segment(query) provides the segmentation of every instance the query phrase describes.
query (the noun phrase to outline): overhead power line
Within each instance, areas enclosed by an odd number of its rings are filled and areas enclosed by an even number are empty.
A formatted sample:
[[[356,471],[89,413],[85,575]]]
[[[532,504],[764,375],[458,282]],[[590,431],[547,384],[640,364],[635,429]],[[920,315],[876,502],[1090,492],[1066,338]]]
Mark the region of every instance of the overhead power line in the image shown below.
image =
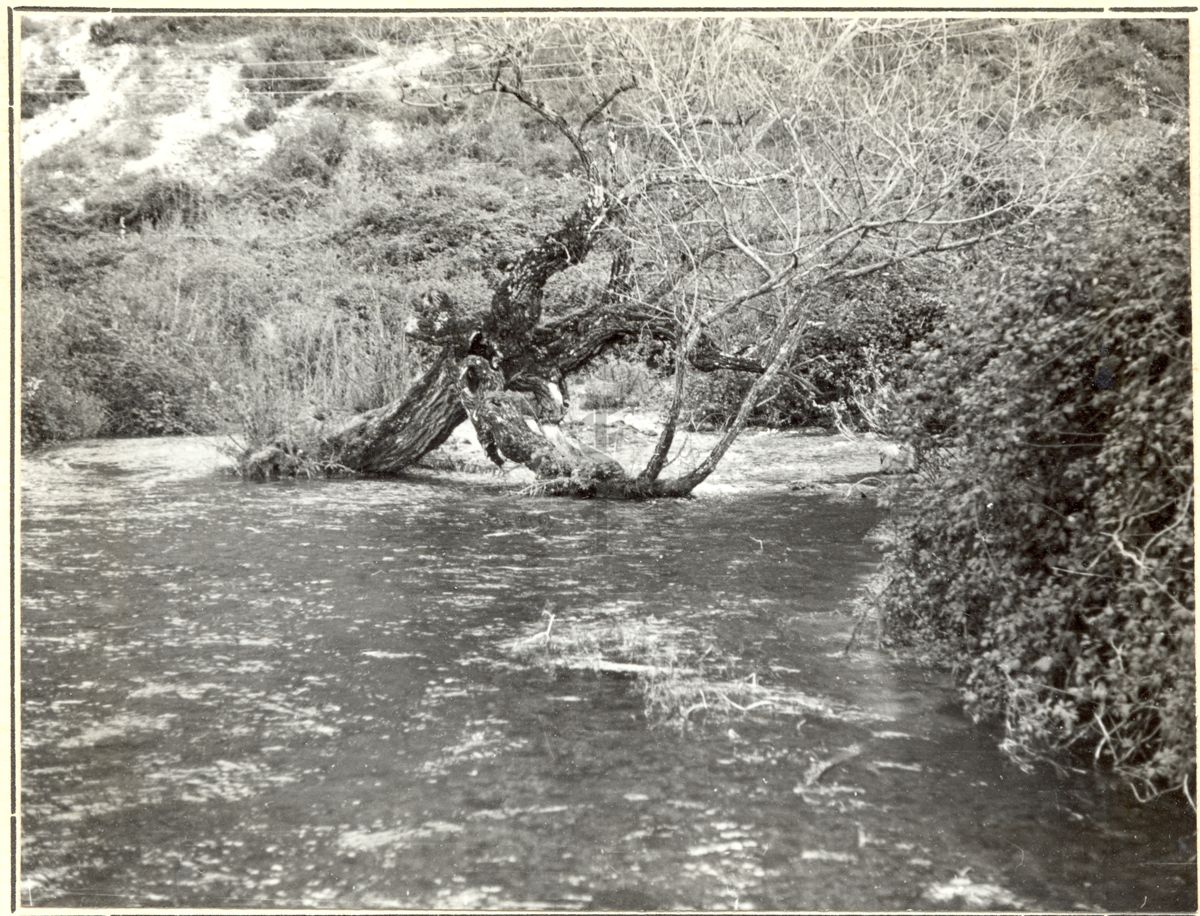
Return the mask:
[[[236,63],[242,66],[279,66],[323,64],[327,65],[346,64],[357,61],[398,59],[398,55],[376,54],[333,58],[292,59],[277,61],[230,61],[224,58],[210,57],[201,57],[190,59],[193,63],[224,64]],[[1037,20],[1029,20],[961,32],[947,32],[943,35],[929,35],[906,38],[900,41],[891,41],[874,44],[874,48],[900,47],[931,42],[943,38],[956,39],[991,33],[1010,32],[1020,29],[1035,28],[1045,23]],[[488,68],[489,64],[477,64],[464,67],[431,69],[426,72],[437,74],[447,74]],[[537,53],[543,53],[553,50],[568,50],[576,52],[591,50],[594,46],[584,45],[559,45],[536,49]],[[541,61],[523,64],[521,68],[527,70],[560,66],[570,62]],[[858,38],[872,36],[875,32],[864,30],[852,37]],[[762,53],[751,53],[742,59],[762,59]]]
[[[877,43],[871,47],[875,50],[913,46],[992,33],[1011,32],[1016,29],[1033,27],[1040,24],[1036,20],[963,32],[953,32],[900,41]],[[31,78],[36,82],[22,81],[22,90],[38,92],[45,95],[73,95],[77,91],[62,87],[75,85],[86,89],[87,81],[77,77],[55,77],[39,75]],[[344,74],[344,69],[296,76],[276,76],[269,74],[229,77],[235,83],[332,81]],[[349,61],[376,60],[386,64],[390,59],[385,56],[363,56],[352,58],[259,62],[244,63],[243,67],[273,67],[327,64],[343,64]],[[438,78],[460,73],[486,74],[487,64],[469,67],[434,69],[408,74],[395,74],[396,79],[411,79],[433,82]],[[201,76],[139,77],[141,83],[173,87],[209,87],[212,83],[212,75]],[[459,89],[489,88],[493,83],[488,79],[466,82],[438,83],[427,88],[443,92]],[[571,81],[587,75],[586,70],[576,74],[522,79],[522,85]],[[551,69],[579,65],[574,61],[528,63],[522,66],[523,71]],[[304,95],[323,90],[262,90],[246,89],[251,93],[279,95]],[[740,60],[772,60],[772,56],[761,54],[741,55]],[[349,88],[344,91],[360,93],[378,91],[370,88]],[[576,46],[575,50],[584,50],[584,46]]]
[[[242,88],[244,92],[251,94],[282,95],[307,95],[319,92],[340,91],[351,93],[367,93],[385,91],[376,87],[350,88],[323,87],[319,89],[301,90],[281,90]],[[460,83],[422,87],[435,91],[448,92],[460,89],[489,88],[493,85],[490,81],[471,83]],[[579,80],[579,75],[554,77],[541,77],[524,80],[522,85],[570,81]],[[40,89],[22,86],[23,91],[32,89],[43,94],[56,94],[79,95],[78,90],[66,89]],[[180,91],[178,86],[168,86],[162,94]],[[140,91],[132,94],[147,96],[157,94],[149,91]],[[143,80],[146,85],[153,85],[159,81]],[[304,80],[314,80],[318,77],[305,77]],[[209,83],[196,84],[207,88]],[[327,77],[332,81],[334,77]]]

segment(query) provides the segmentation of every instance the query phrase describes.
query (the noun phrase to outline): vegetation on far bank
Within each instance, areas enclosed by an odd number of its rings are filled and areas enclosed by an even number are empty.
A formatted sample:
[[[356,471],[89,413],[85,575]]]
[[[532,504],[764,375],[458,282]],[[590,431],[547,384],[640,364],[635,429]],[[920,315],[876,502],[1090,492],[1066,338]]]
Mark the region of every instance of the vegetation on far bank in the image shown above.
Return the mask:
[[[113,111],[100,134],[50,150],[23,169],[23,441],[26,446],[86,436],[200,432],[250,419],[250,439],[262,441],[385,401],[403,390],[422,364],[423,350],[405,339],[403,326],[425,293],[441,289],[469,307],[484,302],[505,261],[561,218],[577,195],[570,150],[535,116],[479,98],[450,111],[410,107],[374,92],[323,92],[313,63],[286,77],[302,87],[277,98],[263,74],[279,79],[289,60],[338,62],[438,36],[438,23],[427,19],[333,19],[134,16],[95,24],[90,38],[96,47],[129,46],[141,49],[139,91]],[[884,275],[865,295],[847,299],[809,332],[792,369],[764,394],[750,421],[771,426],[861,424],[876,392],[891,387],[899,355],[937,323],[946,306],[946,269],[925,268]],[[1116,122],[1126,134],[1174,117],[1187,76],[1178,55],[1178,28],[1164,22],[1080,24],[1075,68],[1104,72],[1073,99],[1107,134]],[[168,54],[203,60],[241,59],[241,77],[255,93],[229,134],[272,133],[273,151],[214,184],[184,161],[167,172],[126,169],[156,143],[154,121],[179,109],[178,84],[199,78],[205,65],[167,77]],[[590,406],[635,403],[654,406],[666,401],[665,367],[652,348],[632,345],[617,357],[622,367],[603,369],[577,381]],[[718,371],[689,379],[688,418],[697,425],[718,425],[731,415],[749,383],[747,376]],[[79,74],[46,64],[27,78],[29,112],[71,99],[81,84],[60,95],[57,80]],[[593,289],[598,278],[581,269],[558,282],[554,299],[562,307]],[[981,56],[1005,35],[985,33],[962,41]],[[209,157],[237,155],[216,136],[194,152]],[[21,24],[27,41],[46,36],[46,20],[33,18]]]

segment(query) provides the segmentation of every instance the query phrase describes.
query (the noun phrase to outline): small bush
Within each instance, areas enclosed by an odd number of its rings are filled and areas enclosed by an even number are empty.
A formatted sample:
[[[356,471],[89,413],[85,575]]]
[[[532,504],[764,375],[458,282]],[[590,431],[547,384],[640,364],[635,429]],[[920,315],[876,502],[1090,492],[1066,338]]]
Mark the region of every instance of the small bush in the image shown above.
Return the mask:
[[[89,34],[91,42],[102,47],[107,47],[126,40],[125,36],[123,31],[115,20],[104,20],[91,24]]]
[[[106,196],[94,201],[90,209],[89,218],[93,224],[110,229],[123,225],[127,230],[136,230],[144,226],[158,228],[176,220],[185,225],[194,225],[205,211],[207,201],[203,191],[184,179],[152,176],[122,188],[115,189]]]
[[[284,137],[265,163],[265,171],[274,178],[292,181],[300,181],[324,187],[329,185],[337,169],[352,148],[352,140],[347,130],[346,120],[322,111],[310,121],[305,128]]]
[[[1186,158],[1127,175],[1106,192],[1107,235],[1043,249],[1041,257],[964,308],[915,356],[899,413],[901,438],[915,450],[920,474],[901,495],[905,510],[888,561],[891,578],[882,600],[886,634],[894,642],[924,645],[956,663],[970,712],[1005,722],[1005,748],[1021,761],[1057,751],[1076,751],[1112,766],[1143,798],[1163,789],[1190,789],[1195,769],[1195,737],[1191,334]]]
[[[47,109],[52,105],[69,101],[87,95],[87,90],[79,69],[62,72],[50,79],[34,77],[31,81],[23,83],[21,91],[21,119],[31,117]]]
[[[27,375],[23,377],[21,396],[21,440],[23,449],[52,443],[96,436],[104,428],[106,417],[103,401],[89,391],[72,389],[55,377],[40,377]]]
[[[245,126],[252,131],[259,131],[268,127],[278,119],[273,107],[259,102],[247,113],[244,119]]]

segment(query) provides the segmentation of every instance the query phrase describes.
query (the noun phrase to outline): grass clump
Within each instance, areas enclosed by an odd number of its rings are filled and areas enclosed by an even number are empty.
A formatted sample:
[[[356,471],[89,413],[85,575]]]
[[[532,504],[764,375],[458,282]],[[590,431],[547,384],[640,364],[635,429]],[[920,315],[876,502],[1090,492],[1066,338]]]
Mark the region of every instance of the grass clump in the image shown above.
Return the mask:
[[[504,649],[516,659],[553,668],[633,678],[644,700],[647,716],[653,722],[685,729],[691,725],[743,718],[752,714],[820,717],[850,722],[868,720],[870,715],[784,686],[760,683],[756,673],[738,672],[735,659],[723,658],[711,644],[700,649],[701,640],[696,632],[655,616],[630,618],[626,606],[615,605],[593,610],[586,617],[561,621],[548,612],[543,612],[544,623],[529,634],[507,642]]]
[[[560,624],[552,615],[545,615],[546,629],[507,643],[509,653],[522,660],[537,661],[559,667],[616,673],[656,675],[663,672],[672,672],[679,666],[683,650],[680,642],[687,637],[682,631],[654,617],[631,620],[607,614],[597,619]],[[620,615],[620,608],[610,609],[610,614]]]

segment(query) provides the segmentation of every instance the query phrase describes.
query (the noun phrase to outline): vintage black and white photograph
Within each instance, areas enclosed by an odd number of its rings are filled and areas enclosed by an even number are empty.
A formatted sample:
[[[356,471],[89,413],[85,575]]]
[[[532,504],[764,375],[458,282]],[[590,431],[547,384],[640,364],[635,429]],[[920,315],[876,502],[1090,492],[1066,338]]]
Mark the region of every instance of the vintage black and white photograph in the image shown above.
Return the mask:
[[[1189,11],[581,10],[380,11],[10,8],[13,480],[14,908],[250,910],[1193,912],[1197,909],[1189,84]]]

